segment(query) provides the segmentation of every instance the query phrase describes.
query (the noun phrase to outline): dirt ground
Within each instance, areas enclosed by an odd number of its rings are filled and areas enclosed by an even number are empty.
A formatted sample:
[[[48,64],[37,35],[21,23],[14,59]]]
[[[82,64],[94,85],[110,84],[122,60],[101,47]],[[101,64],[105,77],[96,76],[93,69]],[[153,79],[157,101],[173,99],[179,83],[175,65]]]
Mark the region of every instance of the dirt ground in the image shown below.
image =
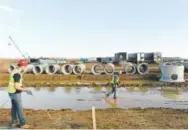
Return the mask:
[[[188,110],[186,109],[181,110],[177,109],[159,108],[150,108],[142,109],[138,108],[128,109],[117,109],[110,108],[108,109],[97,109],[96,112],[96,119],[97,129],[102,129],[106,128],[109,129],[113,128],[120,129],[131,129],[142,128],[149,129],[153,128],[160,129],[164,128],[175,129],[187,129],[188,127]],[[26,109],[28,110],[24,110],[24,113],[28,123],[33,129],[42,129],[46,128],[47,129],[51,128],[62,129],[92,129],[93,126],[92,121],[92,114],[91,110],[83,111],[74,111],[76,112],[69,110],[47,110],[49,111],[41,110],[30,110]],[[8,109],[0,109],[0,126],[6,126],[9,124],[10,118],[10,110]]]

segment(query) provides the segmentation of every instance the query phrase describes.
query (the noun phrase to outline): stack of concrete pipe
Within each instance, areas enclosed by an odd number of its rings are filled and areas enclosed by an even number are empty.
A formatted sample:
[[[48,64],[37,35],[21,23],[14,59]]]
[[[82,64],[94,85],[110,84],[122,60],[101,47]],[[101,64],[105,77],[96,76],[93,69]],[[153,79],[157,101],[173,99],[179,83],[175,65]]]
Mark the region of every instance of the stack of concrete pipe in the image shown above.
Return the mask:
[[[86,66],[83,64],[79,64],[75,65],[71,64],[65,64],[61,66],[57,64],[51,64],[49,65],[45,64],[33,65],[32,64],[28,65],[24,70],[24,73],[28,73],[39,74],[45,73],[51,75],[58,73],[61,73],[65,75],[69,75],[73,73],[73,74],[78,75],[80,75],[84,73],[86,69]],[[13,64],[9,66],[8,71],[10,74],[16,67],[17,66]]]
[[[24,73],[42,74],[45,73],[51,75],[58,73],[60,74],[69,75],[71,74],[80,75],[86,72],[86,66],[83,64],[71,64],[67,63],[61,66],[57,64],[45,64],[33,65],[31,64],[26,67],[24,71]],[[115,72],[115,68],[114,64],[110,63],[106,63],[108,64],[94,64],[91,69],[92,74],[97,75],[105,74],[107,75],[111,75]],[[147,74],[148,72],[148,64],[144,63],[138,64],[138,65],[130,63],[125,63],[123,66],[123,68],[127,75],[128,74],[134,74],[138,72],[140,74]],[[9,66],[8,71],[9,73],[17,67],[14,65],[10,65],[10,68]]]
[[[96,64],[92,66],[91,71],[94,75],[100,75],[104,73],[108,75],[112,75],[114,73],[115,67],[112,63],[109,63],[104,65],[100,64]]]
[[[124,71],[126,74],[134,74],[138,73],[142,75],[142,74],[146,74],[150,71],[149,70],[148,64],[144,63],[138,64],[139,65],[135,64],[129,62],[127,63],[126,63],[123,65]]]

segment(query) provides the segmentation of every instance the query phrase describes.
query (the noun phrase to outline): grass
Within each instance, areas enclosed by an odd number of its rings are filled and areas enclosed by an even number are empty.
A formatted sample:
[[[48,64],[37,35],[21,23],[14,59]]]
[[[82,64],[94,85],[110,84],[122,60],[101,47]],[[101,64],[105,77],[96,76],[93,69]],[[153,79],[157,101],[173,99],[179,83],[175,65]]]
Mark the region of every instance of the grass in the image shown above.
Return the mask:
[[[111,82],[112,76],[110,75],[97,75],[99,76],[93,75],[86,75],[88,74],[80,75],[57,75],[59,74],[53,75],[48,75],[44,74],[40,75],[26,74],[24,74],[24,85],[27,86],[32,86],[36,87],[43,86],[59,86],[57,85],[66,86],[75,86],[73,85],[82,86],[99,86],[106,85],[104,86],[110,85],[110,80]],[[172,86],[186,86],[187,88],[187,81],[184,83],[164,83],[159,81],[160,75],[158,74],[137,75],[127,75],[123,74],[125,75],[120,75],[120,86],[152,86],[150,87],[157,86],[169,85]],[[8,80],[9,74],[1,74],[0,77],[0,85],[3,86],[7,86],[8,84]]]

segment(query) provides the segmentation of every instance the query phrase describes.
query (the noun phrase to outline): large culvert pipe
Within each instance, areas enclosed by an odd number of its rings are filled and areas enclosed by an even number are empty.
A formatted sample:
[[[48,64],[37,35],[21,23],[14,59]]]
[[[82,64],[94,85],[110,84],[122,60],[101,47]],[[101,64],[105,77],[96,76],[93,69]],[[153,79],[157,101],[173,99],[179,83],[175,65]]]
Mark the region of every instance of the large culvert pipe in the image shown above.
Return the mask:
[[[46,73],[50,75],[54,74],[60,71],[60,66],[56,64],[54,65],[48,65],[45,70]]]
[[[140,74],[147,74],[149,72],[149,68],[147,63],[140,63],[142,64],[138,64],[137,68],[137,72]]]
[[[23,73],[32,73],[34,66],[35,65],[30,64],[29,65],[28,64],[26,68],[25,68]]]
[[[16,65],[12,64],[8,67],[8,72],[11,73],[16,67]]]
[[[133,63],[128,63],[124,65],[124,70],[126,74],[135,74],[136,72],[136,65],[132,64]]]
[[[182,64],[178,63],[165,63],[167,64],[163,64],[161,67],[161,76],[160,81],[167,82],[184,82],[184,66]]]
[[[107,63],[109,64],[104,65],[104,72],[108,75],[112,75],[114,73],[115,67],[112,63]]]
[[[42,74],[45,70],[47,65],[35,65],[32,70],[33,73],[36,74]]]
[[[73,71],[73,69],[74,65],[70,64],[64,64],[61,68],[61,72],[65,75],[70,75]]]
[[[80,75],[85,72],[86,68],[87,67],[83,64],[77,64],[79,65],[74,65],[73,69],[73,73],[77,75]]]
[[[91,71],[94,75],[101,75],[104,71],[104,67],[100,64],[96,64],[92,66]]]

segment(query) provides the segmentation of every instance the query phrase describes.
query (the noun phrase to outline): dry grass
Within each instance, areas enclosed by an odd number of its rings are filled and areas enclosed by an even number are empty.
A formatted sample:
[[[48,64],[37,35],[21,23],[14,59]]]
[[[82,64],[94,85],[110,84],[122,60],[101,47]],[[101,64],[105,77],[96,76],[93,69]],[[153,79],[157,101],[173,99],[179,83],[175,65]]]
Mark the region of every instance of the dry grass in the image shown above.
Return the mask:
[[[6,59],[0,59],[0,73],[7,73],[8,71],[8,69],[9,65],[17,63],[16,62],[16,60]]]
[[[108,75],[98,75],[98,76],[86,74],[80,76],[74,75],[44,75],[46,74],[38,75],[28,74],[24,74],[24,85],[29,86],[73,86],[99,86],[97,85],[104,86],[109,86],[112,76]],[[156,86],[160,87],[161,86],[183,86],[187,87],[188,85],[187,86],[188,81],[187,81],[184,83],[165,83],[159,82],[160,75],[154,74],[149,74],[147,75],[120,75],[120,86],[149,86],[151,87]],[[7,86],[8,84],[8,80],[9,74],[1,74],[0,77],[0,85],[3,86]],[[187,74],[186,77],[184,78],[187,78]]]

